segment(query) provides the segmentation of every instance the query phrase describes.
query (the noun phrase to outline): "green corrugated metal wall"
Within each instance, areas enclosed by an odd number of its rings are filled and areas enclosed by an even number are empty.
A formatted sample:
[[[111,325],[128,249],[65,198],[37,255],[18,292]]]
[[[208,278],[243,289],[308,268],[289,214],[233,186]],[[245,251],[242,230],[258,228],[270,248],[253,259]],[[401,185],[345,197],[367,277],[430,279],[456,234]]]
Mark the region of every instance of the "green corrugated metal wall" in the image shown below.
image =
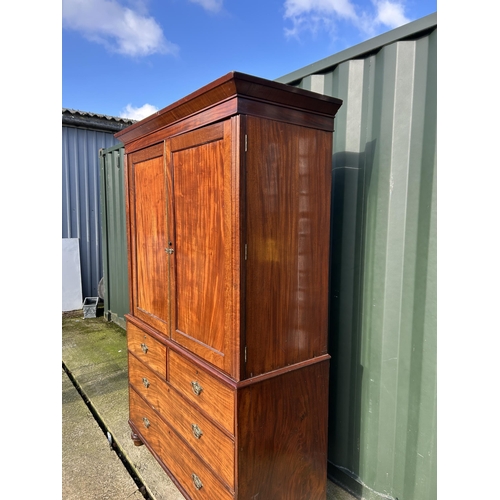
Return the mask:
[[[326,68],[316,62],[314,75],[299,71],[278,80],[343,99],[344,103],[336,117],[333,166],[331,313],[330,350],[332,357],[329,433],[329,472],[331,477],[365,499],[396,498],[400,500],[432,500],[437,498],[436,459],[436,317],[437,313],[436,268],[436,76],[437,30],[435,26],[417,34],[414,40],[394,41],[374,50],[373,43],[367,52]]]
[[[125,321],[124,316],[129,310],[128,279],[127,250],[124,181],[124,146],[120,144],[113,147],[101,150],[100,157],[101,203],[103,269],[105,293],[104,298],[104,313],[107,319],[116,323],[125,328]]]

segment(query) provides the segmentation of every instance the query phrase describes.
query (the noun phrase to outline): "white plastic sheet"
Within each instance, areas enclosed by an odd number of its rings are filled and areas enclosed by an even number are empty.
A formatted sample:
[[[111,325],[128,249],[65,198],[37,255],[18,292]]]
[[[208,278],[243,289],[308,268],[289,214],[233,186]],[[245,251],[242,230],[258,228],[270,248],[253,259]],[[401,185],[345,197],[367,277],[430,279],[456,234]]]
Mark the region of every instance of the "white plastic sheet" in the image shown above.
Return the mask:
[[[81,274],[79,246],[79,242],[78,238],[62,238],[62,311],[70,311],[82,309],[82,297]]]

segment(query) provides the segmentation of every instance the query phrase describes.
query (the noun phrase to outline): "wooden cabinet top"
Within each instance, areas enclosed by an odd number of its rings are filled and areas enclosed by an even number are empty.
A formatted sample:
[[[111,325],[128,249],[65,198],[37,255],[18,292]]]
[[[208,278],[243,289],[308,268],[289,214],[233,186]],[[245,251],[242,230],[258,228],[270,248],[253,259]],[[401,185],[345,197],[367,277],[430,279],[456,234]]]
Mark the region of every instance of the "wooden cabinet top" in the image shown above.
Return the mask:
[[[126,145],[155,131],[224,103],[232,103],[225,108],[224,114],[216,118],[224,118],[230,114],[243,113],[251,113],[252,103],[267,103],[328,118],[332,120],[341,105],[342,100],[288,85],[233,71],[181,99],[146,118],[118,132],[115,136]]]

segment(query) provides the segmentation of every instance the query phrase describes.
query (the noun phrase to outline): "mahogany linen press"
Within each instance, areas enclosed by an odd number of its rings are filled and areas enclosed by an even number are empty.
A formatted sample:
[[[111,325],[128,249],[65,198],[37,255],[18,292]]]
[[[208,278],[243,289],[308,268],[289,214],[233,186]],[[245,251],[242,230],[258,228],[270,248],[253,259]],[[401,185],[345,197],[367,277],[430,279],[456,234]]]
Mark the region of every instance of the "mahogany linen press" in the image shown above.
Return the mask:
[[[126,316],[129,359],[129,422],[134,443],[146,445],[186,498],[212,500],[325,500],[326,492],[329,356],[327,349],[331,175],[334,116],[343,102],[338,99],[233,71],[171,105],[115,134],[124,144],[126,156],[125,188],[126,192],[130,311]]]

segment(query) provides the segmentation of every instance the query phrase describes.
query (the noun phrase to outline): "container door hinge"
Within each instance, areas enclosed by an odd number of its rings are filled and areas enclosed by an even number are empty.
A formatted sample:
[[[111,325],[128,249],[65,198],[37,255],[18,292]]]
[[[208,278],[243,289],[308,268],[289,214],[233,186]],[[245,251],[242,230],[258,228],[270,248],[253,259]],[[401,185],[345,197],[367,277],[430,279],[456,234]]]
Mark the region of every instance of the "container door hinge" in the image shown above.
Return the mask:
[[[248,149],[248,137],[246,133],[245,135],[245,144],[244,149],[246,153]]]
[[[244,246],[244,259],[247,260],[248,256],[248,247],[246,243]]]
[[[244,360],[246,364],[247,361],[247,348],[245,345],[244,354]]]

